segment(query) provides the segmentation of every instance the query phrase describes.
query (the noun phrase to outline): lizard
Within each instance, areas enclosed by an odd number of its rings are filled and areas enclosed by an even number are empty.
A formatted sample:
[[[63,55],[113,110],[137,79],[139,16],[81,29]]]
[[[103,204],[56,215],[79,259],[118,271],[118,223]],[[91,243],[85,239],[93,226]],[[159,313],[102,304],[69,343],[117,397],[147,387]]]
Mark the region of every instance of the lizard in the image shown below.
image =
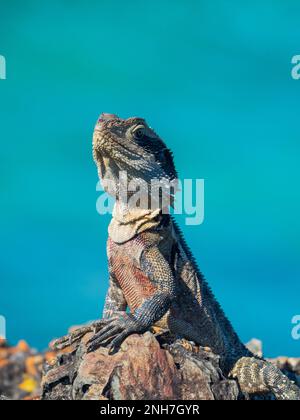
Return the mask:
[[[279,400],[300,400],[300,389],[276,367],[267,361],[252,354],[241,341],[217,300],[201,271],[174,218],[159,201],[154,201],[155,207],[149,205],[151,196],[151,181],[155,179],[163,182],[176,183],[178,177],[172,153],[166,144],[146,122],[143,118],[135,117],[123,119],[114,114],[103,113],[96,122],[93,138],[93,157],[98,169],[98,173],[106,191],[116,198],[112,221],[109,226],[107,248],[110,279],[102,319],[79,329],[54,343],[54,347],[61,348],[77,341],[89,331],[94,332],[88,343],[88,351],[92,351],[103,345],[109,345],[111,349],[117,349],[128,336],[135,333],[141,334],[153,327],[161,328],[176,336],[210,349],[219,355],[221,369],[227,375],[237,380],[242,392],[248,394],[272,394]],[[130,181],[139,180],[149,187],[146,193],[148,206],[129,206],[121,193],[120,174],[124,170]],[[170,201],[174,197],[170,191]]]

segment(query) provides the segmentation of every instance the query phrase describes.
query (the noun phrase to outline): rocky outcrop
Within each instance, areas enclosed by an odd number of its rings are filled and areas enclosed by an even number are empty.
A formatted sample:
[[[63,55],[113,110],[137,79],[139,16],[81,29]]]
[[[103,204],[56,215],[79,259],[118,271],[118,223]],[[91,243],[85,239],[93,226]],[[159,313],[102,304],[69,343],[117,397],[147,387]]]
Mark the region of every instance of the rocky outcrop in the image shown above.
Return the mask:
[[[9,347],[3,340],[0,346],[0,400],[11,399],[25,399],[38,397],[41,393],[41,389],[40,385],[42,374],[42,366],[47,356],[39,354],[30,348],[25,341],[20,341],[16,347]]]
[[[107,348],[102,347],[91,353],[87,353],[86,345],[91,335],[87,334],[76,347],[70,346],[63,351],[38,353],[33,350],[24,342],[20,342],[17,347],[0,346],[0,399],[87,400],[229,400],[246,399],[240,392],[236,382],[225,377],[220,369],[218,356],[212,353],[210,349],[198,347],[184,340],[175,340],[163,335],[155,335],[148,332],[142,335],[132,335],[125,340],[118,352],[111,354]],[[270,360],[300,385],[300,359],[282,358]],[[248,344],[258,351],[262,351],[258,341]]]
[[[40,353],[30,347],[26,342],[22,340],[14,347],[10,347],[4,340],[0,340],[0,400],[21,400],[40,399],[42,392],[41,381],[42,379],[44,366],[49,366],[57,358],[57,353],[52,351],[48,351]],[[70,349],[66,349],[68,352]]]
[[[107,348],[101,348],[91,353],[86,353],[86,343],[91,335],[86,335],[77,349],[67,356],[58,357],[56,364],[50,367],[43,378],[43,399],[106,400],[104,399],[117,400],[212,400],[216,399],[225,400],[234,400],[238,398],[239,392],[236,382],[231,380],[225,379],[219,367],[219,358],[208,349],[202,349],[180,340],[170,344],[161,337],[157,339],[152,333],[148,332],[142,335],[133,335],[127,338],[117,353],[110,355]]]

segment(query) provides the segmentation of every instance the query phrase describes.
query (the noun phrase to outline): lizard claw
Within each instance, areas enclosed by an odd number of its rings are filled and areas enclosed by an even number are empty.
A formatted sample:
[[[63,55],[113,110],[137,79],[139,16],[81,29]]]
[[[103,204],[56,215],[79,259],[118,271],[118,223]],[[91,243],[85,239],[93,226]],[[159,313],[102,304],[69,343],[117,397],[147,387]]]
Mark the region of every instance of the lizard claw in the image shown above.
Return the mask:
[[[110,349],[118,348],[127,337],[132,334],[142,332],[143,330],[136,320],[129,314],[124,313],[115,318],[110,319],[102,329],[90,339],[88,343],[88,347],[87,351],[91,352],[102,346],[109,344]]]

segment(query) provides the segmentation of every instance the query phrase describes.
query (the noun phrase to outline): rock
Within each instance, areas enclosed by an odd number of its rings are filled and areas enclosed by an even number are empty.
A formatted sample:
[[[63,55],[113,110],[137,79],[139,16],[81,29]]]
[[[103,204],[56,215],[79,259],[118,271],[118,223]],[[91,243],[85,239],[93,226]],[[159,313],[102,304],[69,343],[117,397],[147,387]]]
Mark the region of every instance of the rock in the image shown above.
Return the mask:
[[[289,371],[294,373],[298,375],[300,375],[300,358],[279,357],[274,359],[269,359],[269,361],[276,365],[279,369]]]
[[[43,379],[43,399],[105,400],[204,400],[227,399],[234,400],[238,398],[239,392],[236,382],[225,379],[219,367],[219,358],[212,353],[196,347],[189,349],[184,340],[178,340],[171,344],[160,337],[160,343],[152,333],[148,332],[142,335],[132,335],[126,339],[117,353],[110,355],[108,349],[103,347],[91,353],[86,353],[86,343],[90,335],[85,336],[78,349],[73,351],[64,362],[60,361],[49,369]]]
[[[25,341],[20,341],[16,347],[9,347],[6,342],[1,344],[0,351],[0,394],[2,399],[23,399],[38,396],[41,392],[40,384],[42,375],[42,370],[41,359],[36,360],[36,352],[30,348]]]
[[[186,400],[236,400],[239,394],[238,386],[235,381],[227,380],[223,375],[219,366],[219,357],[212,353],[211,350],[205,350],[196,346],[191,350],[185,348],[184,341],[180,340],[168,347],[179,370],[181,377],[180,385],[181,391],[181,399]]]
[[[255,355],[259,357],[263,357],[263,346],[262,341],[254,338],[246,344],[246,347]]]
[[[33,349],[24,341],[20,341],[15,347],[10,347],[7,342],[1,339],[0,348],[0,400],[10,399],[14,400],[27,399],[39,399],[42,392],[41,383],[43,372],[43,365],[47,362],[50,366],[56,356],[54,352],[47,351],[43,353],[39,353]]]
[[[234,400],[248,398],[240,393],[237,383],[224,375],[220,367],[219,358],[208,348],[203,348],[185,340],[179,340],[161,333],[153,334],[149,332],[142,335],[132,335],[124,341],[119,351],[111,354],[107,348],[102,347],[93,352],[87,354],[87,343],[92,334],[86,334],[78,345],[68,347],[62,351],[49,351],[38,353],[22,340],[16,347],[9,347],[7,343],[0,343],[0,400],[12,399],[49,400]],[[269,360],[281,369],[300,386],[300,359],[294,358],[280,357]],[[252,340],[249,345],[252,350],[261,351],[262,347],[260,342]]]
[[[66,393],[68,398],[78,400],[85,399],[139,399],[143,400],[150,399],[175,399],[179,397],[178,390],[179,375],[171,354],[166,350],[162,349],[152,334],[148,332],[142,336],[134,335],[127,338],[118,352],[110,355],[108,349],[103,347],[91,353],[87,353],[85,344],[89,337],[88,334],[83,340],[77,351],[69,354],[70,359],[63,364],[59,363],[48,370],[43,379],[43,399],[53,399],[53,393],[56,399],[66,399]],[[60,395],[62,383],[72,388]]]
[[[167,350],[163,350],[153,335],[149,332],[141,336],[135,335],[126,340],[122,348],[123,353],[110,378],[110,391],[109,395],[112,399],[123,400],[129,399],[130,400],[158,400],[163,399],[170,400],[179,399],[179,388],[178,386],[180,379],[175,363],[171,355]]]

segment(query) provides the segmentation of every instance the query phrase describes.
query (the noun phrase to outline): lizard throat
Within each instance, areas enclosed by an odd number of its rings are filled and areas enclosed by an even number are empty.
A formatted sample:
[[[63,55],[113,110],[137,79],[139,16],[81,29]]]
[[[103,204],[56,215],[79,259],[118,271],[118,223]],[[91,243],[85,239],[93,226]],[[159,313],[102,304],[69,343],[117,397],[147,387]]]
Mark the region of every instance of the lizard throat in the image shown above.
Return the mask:
[[[114,242],[120,244],[125,243],[132,239],[134,236],[151,229],[155,229],[160,224],[162,215],[161,209],[151,210],[134,208],[130,208],[123,203],[117,201],[114,208],[113,217],[108,229],[109,236]]]

